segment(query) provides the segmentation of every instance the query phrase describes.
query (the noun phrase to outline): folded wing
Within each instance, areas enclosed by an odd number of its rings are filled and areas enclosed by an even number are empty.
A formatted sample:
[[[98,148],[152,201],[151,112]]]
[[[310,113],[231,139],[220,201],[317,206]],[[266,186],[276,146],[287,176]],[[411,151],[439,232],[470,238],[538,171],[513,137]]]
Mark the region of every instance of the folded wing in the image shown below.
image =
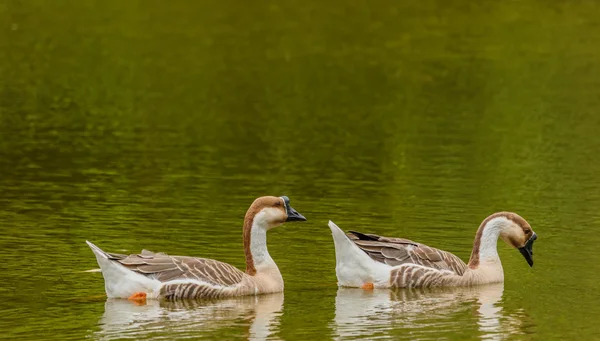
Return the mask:
[[[354,231],[350,231],[346,234],[356,245],[373,259],[377,261],[394,267],[406,264],[414,264],[437,270],[446,270],[458,275],[462,275],[467,268],[466,264],[454,254],[403,238],[395,238],[385,237],[373,234],[365,234]]]
[[[144,249],[140,254],[123,255],[121,254],[108,253],[109,258],[118,262],[129,269],[140,274],[165,282],[176,280],[189,279],[202,281],[212,285],[223,286],[232,286],[241,283],[244,273],[235,267],[226,263],[210,259],[181,256],[172,256],[162,253],[154,253]]]

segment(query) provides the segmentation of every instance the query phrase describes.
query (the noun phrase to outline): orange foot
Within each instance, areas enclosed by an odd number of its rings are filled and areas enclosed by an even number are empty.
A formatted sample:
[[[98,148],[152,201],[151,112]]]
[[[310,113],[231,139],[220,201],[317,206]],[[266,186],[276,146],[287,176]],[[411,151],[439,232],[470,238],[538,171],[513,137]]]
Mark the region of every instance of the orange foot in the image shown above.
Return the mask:
[[[368,283],[363,284],[361,288],[365,290],[373,290],[374,288],[374,284],[371,282],[366,282]]]
[[[132,301],[137,305],[144,305],[146,302],[147,294],[143,292],[136,292],[128,298],[128,299]]]

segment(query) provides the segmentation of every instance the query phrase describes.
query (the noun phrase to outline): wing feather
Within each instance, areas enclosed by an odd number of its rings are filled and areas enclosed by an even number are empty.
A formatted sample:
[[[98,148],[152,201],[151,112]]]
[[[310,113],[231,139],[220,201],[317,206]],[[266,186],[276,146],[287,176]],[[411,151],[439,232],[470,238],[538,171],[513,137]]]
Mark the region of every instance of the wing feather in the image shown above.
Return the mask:
[[[144,250],[139,254],[124,255],[118,254],[110,254],[111,259],[115,260],[124,266],[133,271],[158,280],[162,282],[166,282],[179,279],[196,279],[213,285],[222,286],[232,286],[241,282],[245,273],[231,265],[211,259],[181,256],[170,256],[164,253],[154,253],[148,250]]]
[[[410,258],[409,252],[406,248],[402,247],[400,248],[384,247],[382,248],[381,249],[381,254],[386,258],[392,258],[396,259],[400,261],[404,261]]]
[[[354,231],[349,231],[348,236],[359,248],[367,253],[373,260],[392,266],[397,266],[405,264],[414,264],[437,270],[447,270],[457,275],[461,275],[467,270],[467,265],[459,258],[451,253],[403,238],[395,238],[380,236],[373,234],[366,234]]]

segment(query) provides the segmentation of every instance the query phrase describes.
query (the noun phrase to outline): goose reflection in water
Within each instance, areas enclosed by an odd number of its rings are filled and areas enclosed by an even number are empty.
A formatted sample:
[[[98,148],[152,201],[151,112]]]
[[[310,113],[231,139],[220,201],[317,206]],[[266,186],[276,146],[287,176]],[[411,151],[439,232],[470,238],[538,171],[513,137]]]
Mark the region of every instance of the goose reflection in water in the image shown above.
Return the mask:
[[[178,338],[187,336],[201,338],[211,338],[210,335],[217,335],[220,329],[239,326],[241,330],[250,329],[243,333],[247,335],[249,340],[256,340],[273,339],[273,335],[277,330],[282,312],[284,297],[282,293],[264,295],[242,297],[213,301],[177,301],[173,302],[165,301],[148,300],[146,305],[137,305],[128,300],[108,299],[105,304],[105,311],[99,322],[100,330],[94,333],[93,338],[100,340],[125,339],[143,339],[154,338],[169,339],[169,335],[176,334]]]
[[[428,289],[408,289],[367,291],[360,289],[339,287],[335,304],[336,312],[332,327],[338,340],[386,337],[393,335],[397,338],[403,336],[410,339],[409,331],[425,332],[436,340],[435,333],[453,331],[459,332],[470,329],[475,331],[482,340],[501,340],[509,336],[523,333],[522,323],[524,312],[519,310],[511,314],[506,313],[500,303],[504,288],[503,283],[484,286]],[[473,324],[465,325],[463,316],[466,311],[473,314]]]

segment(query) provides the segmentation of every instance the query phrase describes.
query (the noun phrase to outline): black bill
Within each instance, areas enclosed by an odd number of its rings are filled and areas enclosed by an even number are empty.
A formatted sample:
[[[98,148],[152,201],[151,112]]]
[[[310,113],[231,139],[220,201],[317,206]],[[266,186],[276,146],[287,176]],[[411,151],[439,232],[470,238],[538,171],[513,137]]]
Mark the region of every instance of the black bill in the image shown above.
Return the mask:
[[[286,222],[297,221],[306,221],[307,219],[293,208],[290,206],[290,202],[289,197],[285,196],[280,197],[283,199],[285,207],[287,213],[287,217]]]
[[[523,247],[519,248],[520,253],[523,255],[529,265],[532,267],[534,262],[532,257],[533,255],[533,244],[536,239],[537,239],[537,236],[534,232],[533,234]]]

